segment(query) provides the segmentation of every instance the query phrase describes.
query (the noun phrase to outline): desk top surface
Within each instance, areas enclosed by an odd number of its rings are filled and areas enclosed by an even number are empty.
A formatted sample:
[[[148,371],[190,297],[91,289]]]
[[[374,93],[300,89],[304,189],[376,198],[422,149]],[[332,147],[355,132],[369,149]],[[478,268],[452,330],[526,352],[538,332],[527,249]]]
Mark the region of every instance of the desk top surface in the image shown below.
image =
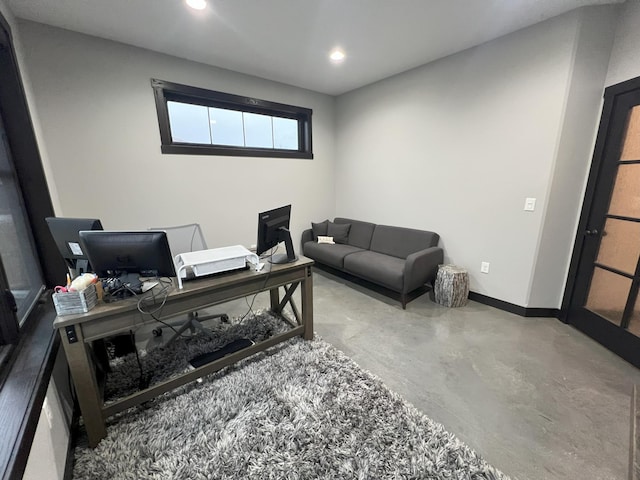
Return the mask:
[[[271,264],[266,261],[262,270],[257,272],[252,268],[248,269],[236,270],[210,276],[183,281],[183,289],[178,289],[176,279],[172,278],[172,284],[166,296],[167,301],[185,295],[191,295],[213,290],[231,285],[249,282],[258,278],[265,278],[266,283],[270,274],[279,274],[302,269],[313,264],[314,261],[300,255],[297,261],[285,264]],[[100,301],[93,309],[86,313],[57,316],[53,323],[53,328],[58,329],[70,325],[81,323],[102,317],[137,310],[139,300],[148,293],[114,302],[108,303]],[[159,294],[158,304],[164,299],[164,294]]]

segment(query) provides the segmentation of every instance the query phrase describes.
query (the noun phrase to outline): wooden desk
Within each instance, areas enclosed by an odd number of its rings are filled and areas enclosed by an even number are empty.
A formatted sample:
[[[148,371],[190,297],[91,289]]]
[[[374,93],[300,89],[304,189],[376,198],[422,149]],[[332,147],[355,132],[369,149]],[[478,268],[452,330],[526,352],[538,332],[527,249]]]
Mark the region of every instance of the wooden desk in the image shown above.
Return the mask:
[[[244,358],[298,335],[306,339],[313,339],[313,291],[311,267],[314,261],[301,256],[296,262],[282,265],[272,265],[267,262],[261,272],[246,270],[185,282],[182,290],[175,288],[170,292],[162,309],[160,319],[165,319],[268,290],[270,294],[271,309],[279,314],[288,303],[291,307],[295,318],[292,329],[193,370],[180,376],[159,383],[105,406],[98,383],[90,345],[91,341],[122,333],[154,321],[149,315],[140,313],[137,308],[137,302],[125,300],[108,304],[100,303],[86,314],[57,316],[53,326],[59,331],[76,390],[81,411],[87,431],[90,446],[95,447],[106,434],[105,419],[121,411],[149,400],[161,394],[223,368]],[[301,312],[294,304],[292,294],[301,285]],[[284,288],[284,295],[280,300],[279,287]]]

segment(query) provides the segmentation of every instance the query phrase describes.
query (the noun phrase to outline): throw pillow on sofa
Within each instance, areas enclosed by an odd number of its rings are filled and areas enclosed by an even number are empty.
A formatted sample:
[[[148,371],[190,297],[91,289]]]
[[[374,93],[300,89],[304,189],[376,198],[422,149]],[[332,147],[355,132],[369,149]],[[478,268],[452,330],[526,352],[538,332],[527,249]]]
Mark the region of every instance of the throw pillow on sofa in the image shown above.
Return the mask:
[[[325,219],[325,221],[318,223],[311,222],[311,224],[314,240],[318,240],[319,235],[320,236],[326,236],[327,234],[328,225],[329,221]]]
[[[352,224],[337,224],[332,222],[328,222],[327,232],[327,236],[333,237],[335,243],[346,244],[348,243],[348,237],[351,225]]]
[[[318,239],[318,243],[321,244],[325,243],[326,244],[335,244],[333,237],[327,236],[319,236]]]

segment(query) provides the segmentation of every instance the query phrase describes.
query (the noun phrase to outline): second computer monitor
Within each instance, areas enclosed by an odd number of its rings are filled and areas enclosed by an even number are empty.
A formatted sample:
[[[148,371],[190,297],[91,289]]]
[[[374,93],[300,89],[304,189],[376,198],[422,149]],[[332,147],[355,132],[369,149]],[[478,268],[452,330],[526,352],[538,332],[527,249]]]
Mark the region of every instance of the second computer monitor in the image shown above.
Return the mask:
[[[286,254],[272,255],[269,259],[270,262],[276,264],[289,263],[297,260],[294,249],[289,229],[290,223],[291,205],[287,205],[282,207],[259,213],[258,218],[257,254],[259,255],[276,246],[281,242],[285,242]]]
[[[87,256],[81,246],[78,233],[82,230],[104,230],[99,219],[60,217],[46,217],[46,221],[57,247],[68,266],[77,275],[90,271],[91,267],[89,264]]]

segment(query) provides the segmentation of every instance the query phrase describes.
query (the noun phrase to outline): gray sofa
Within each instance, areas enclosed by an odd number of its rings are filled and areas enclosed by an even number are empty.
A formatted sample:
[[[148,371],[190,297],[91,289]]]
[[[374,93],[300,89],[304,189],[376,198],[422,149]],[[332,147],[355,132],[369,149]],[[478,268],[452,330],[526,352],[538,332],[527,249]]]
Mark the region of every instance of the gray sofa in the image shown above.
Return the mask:
[[[340,235],[335,237],[336,244],[318,243],[317,236],[323,234],[325,222],[318,224],[313,224],[314,230],[310,229],[303,231],[301,239],[303,254],[317,263],[359,278],[383,287],[399,294],[403,309],[408,301],[427,291],[425,284],[433,285],[439,264],[443,263],[443,250],[438,245],[439,235],[433,232],[399,227],[382,225],[345,218],[338,218],[328,224],[329,228],[328,235],[336,232],[343,233],[348,228],[347,236]]]

